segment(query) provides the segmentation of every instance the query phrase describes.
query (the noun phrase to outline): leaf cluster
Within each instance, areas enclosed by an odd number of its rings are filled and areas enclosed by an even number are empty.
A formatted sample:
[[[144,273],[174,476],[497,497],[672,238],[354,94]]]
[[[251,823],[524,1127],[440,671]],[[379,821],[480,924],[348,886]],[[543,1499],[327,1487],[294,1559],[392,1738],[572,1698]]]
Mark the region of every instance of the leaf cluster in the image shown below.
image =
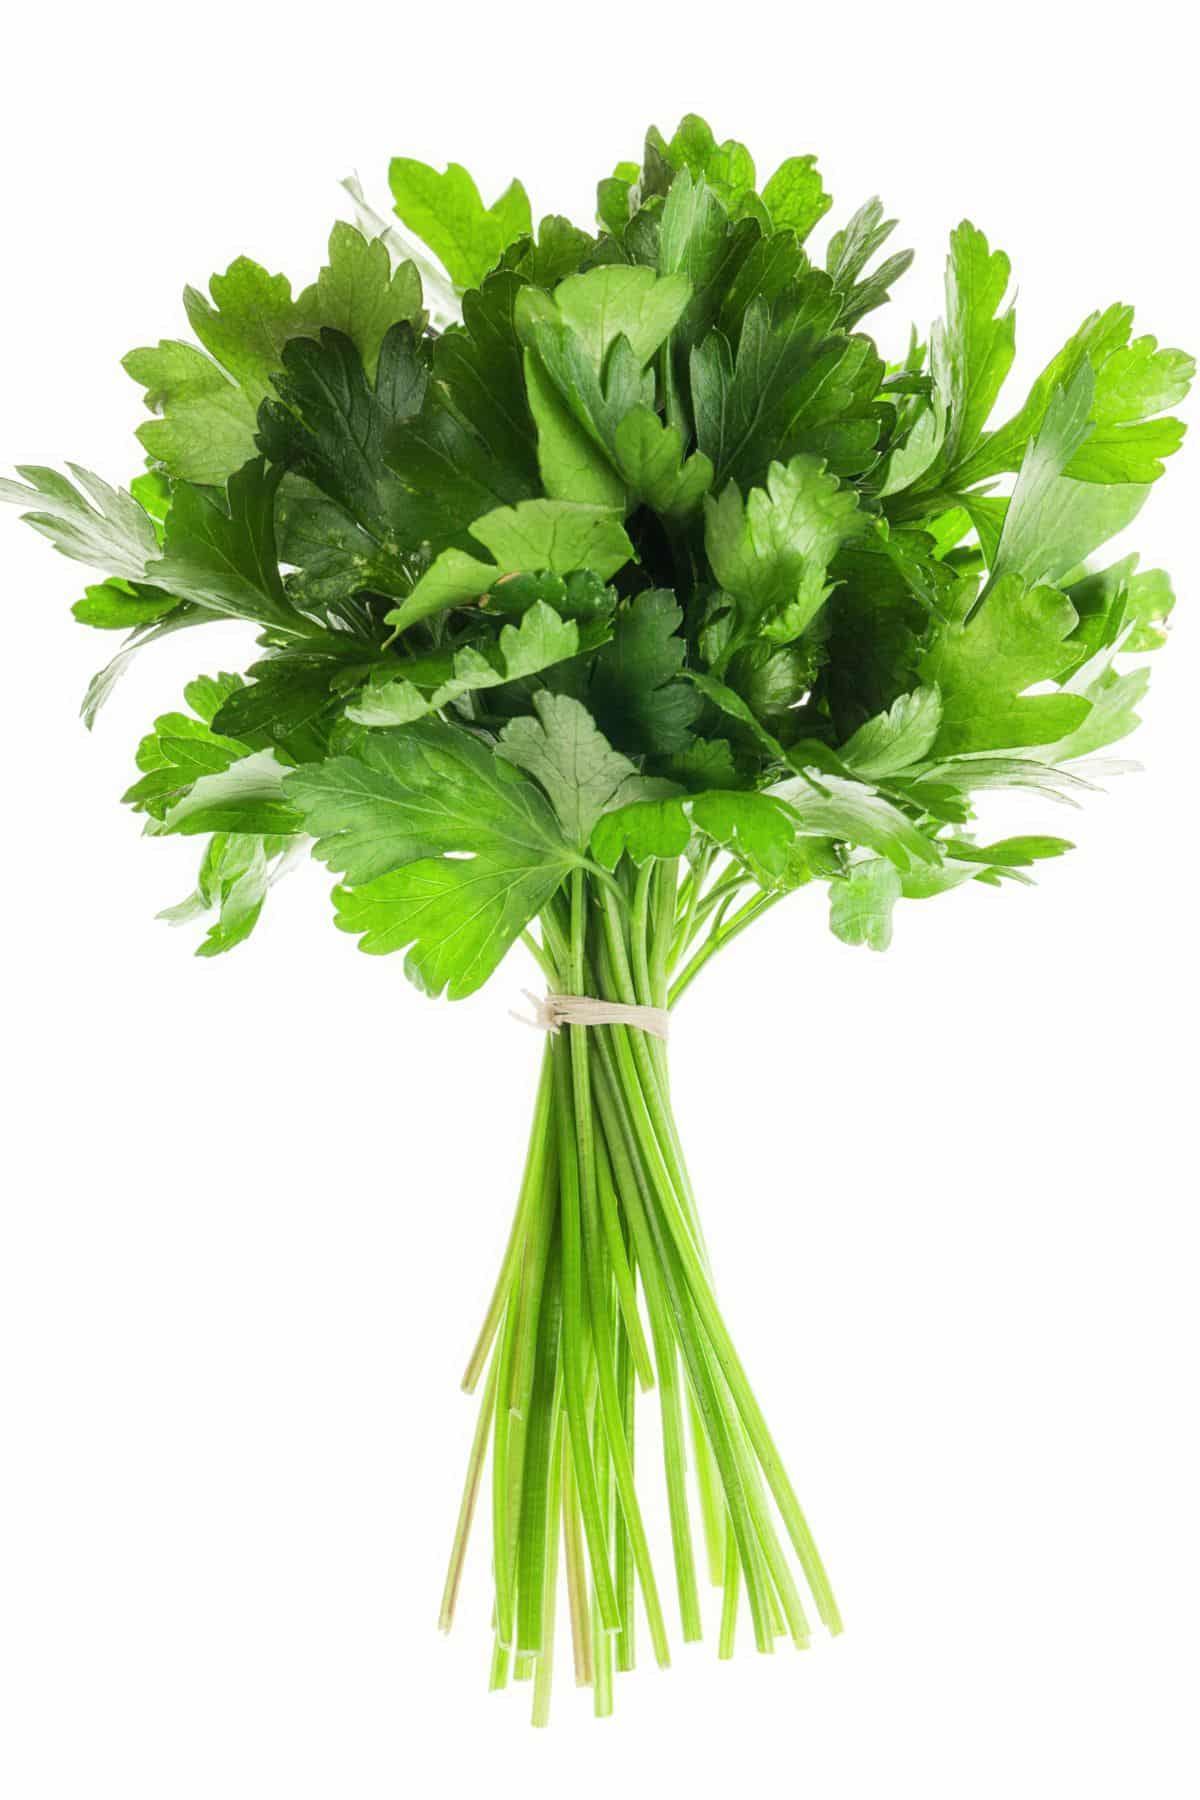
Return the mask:
[[[428,992],[470,993],[577,867],[615,880],[653,860],[726,858],[737,880],[771,895],[819,878],[831,884],[831,927],[847,942],[886,945],[896,899],[1016,879],[1064,840],[976,841],[972,795],[1006,785],[1073,802],[1087,783],[1071,766],[1132,730],[1147,674],[1122,659],[1158,647],[1172,599],[1168,578],[1128,557],[1095,570],[1088,560],[1135,517],[1184,432],[1172,415],[1194,372],[1190,357],[1135,332],[1129,306],[1089,314],[1010,414],[995,418],[1016,345],[1008,258],[966,221],[952,233],[943,317],[894,364],[863,328],[911,260],[884,250],[895,224],[871,198],[816,251],[811,236],[832,206],[812,155],[793,156],[761,184],[748,150],[691,116],[600,181],[593,227],[534,216],[519,181],[486,206],[468,172],[397,158],[389,173],[397,218],[429,251],[398,258],[396,232],[336,225],[324,269],[302,292],[245,257],[183,298],[193,336],[131,351],[124,366],[145,391],[147,471],[121,492],[81,469],[23,468],[0,489],[61,552],[103,573],[74,608],[83,624],[128,633],[84,702],[89,724],[132,654],[167,633],[230,617],[248,622],[258,645],[246,675],[199,681],[143,742],[128,795],[154,832],[209,836],[196,892],[171,918],[214,915],[204,954],[243,940],[290,849],[307,842],[338,876],[336,921],[373,953],[406,948],[408,972]]]

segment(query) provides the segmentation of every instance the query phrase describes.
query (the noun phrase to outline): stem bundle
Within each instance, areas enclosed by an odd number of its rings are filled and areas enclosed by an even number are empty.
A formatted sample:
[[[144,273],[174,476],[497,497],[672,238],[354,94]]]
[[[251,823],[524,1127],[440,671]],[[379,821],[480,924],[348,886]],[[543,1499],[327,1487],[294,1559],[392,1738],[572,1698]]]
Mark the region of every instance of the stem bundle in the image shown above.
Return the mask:
[[[684,1642],[702,1637],[696,1541],[686,1471],[693,1469],[707,1573],[723,1591],[718,1643],[722,1659],[732,1654],[743,1589],[757,1649],[768,1653],[782,1634],[804,1648],[810,1629],[781,1527],[826,1628],[841,1630],[837,1606],[807,1523],[720,1313],[670,1100],[665,1044],[628,1025],[570,1026],[547,1040],[524,1177],[498,1282],[463,1382],[471,1391],[487,1369],[442,1605],[441,1626],[449,1630],[489,1443],[494,1586],[492,1687],[532,1678],[534,1724],[548,1723],[560,1561],[565,1574],[576,1682],[592,1687],[598,1717],[612,1710],[614,1671],[634,1668],[636,1593],[656,1662],[670,1662],[666,1618],[635,1479],[636,1390],[657,1388],[676,1595]],[[692,868],[680,884],[675,863],[649,862],[615,880],[580,871],[542,916],[538,959],[556,991],[664,1008],[742,922],[718,883],[705,895],[706,866]],[[710,935],[686,962],[694,938],[707,920]]]

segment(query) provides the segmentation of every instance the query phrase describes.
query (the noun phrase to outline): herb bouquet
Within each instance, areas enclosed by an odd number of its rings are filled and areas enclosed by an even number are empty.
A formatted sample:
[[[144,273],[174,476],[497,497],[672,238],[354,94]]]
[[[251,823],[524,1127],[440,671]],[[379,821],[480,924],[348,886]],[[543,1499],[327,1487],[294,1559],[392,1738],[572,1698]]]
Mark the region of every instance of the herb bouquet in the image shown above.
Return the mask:
[[[184,299],[194,338],[132,351],[124,366],[146,390],[148,470],[120,492],[82,469],[25,468],[0,488],[62,552],[106,574],[74,607],[84,624],[128,633],[84,701],[89,723],[133,653],[167,635],[231,616],[254,626],[260,652],[245,673],[200,677],[142,740],[127,800],[159,834],[205,839],[195,892],[165,918],[210,920],[199,954],[223,953],[250,935],[276,877],[304,842],[336,875],[335,922],[374,956],[404,951],[407,976],[427,994],[470,995],[520,940],[544,972],[546,1047],[512,1233],[464,1384],[483,1391],[441,1616],[448,1628],[487,1459],[495,1614],[491,1685],[531,1680],[534,1721],[548,1718],[559,1572],[563,1569],[577,1676],[609,1712],[615,1671],[634,1666],[637,1596],[653,1658],[665,1665],[673,1606],[686,1641],[701,1636],[700,1570],[722,1589],[718,1654],[729,1656],[743,1612],[758,1650],[810,1637],[799,1574],[826,1629],[841,1622],[814,1540],[718,1305],[670,1097],[664,1019],[711,959],[798,886],[827,883],[832,930],[847,943],[886,947],[894,905],[974,882],[998,886],[1071,847],[1056,836],[981,842],[971,823],[976,792],[1006,787],[1072,803],[1089,790],[1085,760],[1131,731],[1147,673],[1120,660],[1158,646],[1173,595],[1162,571],[1138,572],[1134,556],[1092,572],[1084,560],[1136,516],[1184,428],[1163,412],[1185,394],[1192,361],[1133,332],[1130,307],[1088,316],[1008,419],[989,422],[1015,350],[1008,259],[967,222],[952,233],[944,319],[891,365],[861,328],[911,258],[878,255],[894,226],[874,199],[831,235],[819,260],[805,246],[830,205],[812,156],[789,158],[758,191],[751,155],[692,116],[600,183],[597,230],[532,215],[519,182],[486,207],[468,173],[397,158],[390,169],[396,214],[442,268],[356,199],[361,228],[335,226],[327,265],[302,293],[245,258]],[[655,1388],[670,1522],[670,1584],[647,1539],[635,1470],[635,1398]]]

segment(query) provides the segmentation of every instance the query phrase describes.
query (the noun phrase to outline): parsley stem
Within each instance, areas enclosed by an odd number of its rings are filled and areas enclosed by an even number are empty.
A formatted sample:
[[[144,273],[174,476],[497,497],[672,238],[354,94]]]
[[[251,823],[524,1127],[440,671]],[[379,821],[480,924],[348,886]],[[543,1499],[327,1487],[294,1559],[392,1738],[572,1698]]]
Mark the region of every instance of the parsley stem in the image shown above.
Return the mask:
[[[705,943],[674,981],[670,991],[670,1005],[674,1006],[702,968],[716,953],[772,906],[786,896],[783,891],[766,893],[760,892],[749,900],[727,923],[723,923],[721,914]]]
[[[507,1650],[512,1646],[514,1631],[514,1596],[509,1519],[511,1502],[509,1446],[513,1416],[506,1401],[511,1379],[516,1329],[516,1297],[514,1292],[507,1307],[497,1353],[499,1365],[497,1398],[493,1426],[492,1494],[493,1558],[496,1602],[496,1632],[498,1644]]]
[[[639,1185],[640,1171],[636,1171],[620,1108],[617,1080],[608,1032],[598,1033],[597,1097],[604,1128],[606,1148],[631,1232],[649,1315],[657,1368],[666,1488],[683,1638],[686,1643],[701,1638],[702,1628],[686,1484],[686,1456],[676,1340],[662,1288]]]
[[[724,1590],[717,1656],[724,1660],[731,1658],[734,1652],[741,1571],[738,1559],[736,1543],[732,1530],[727,1530],[726,1535],[723,1586]]]
[[[469,1457],[467,1470],[439,1614],[439,1629],[448,1633],[452,1627],[470,1533],[480,1486],[495,1403],[499,1368],[499,1356],[493,1356],[481,1400]]]
[[[545,1573],[543,1591],[543,1616],[539,1652],[534,1677],[532,1724],[538,1728],[549,1725],[557,1604],[559,1554],[562,1528],[563,1418],[560,1382],[555,1391],[547,1505]]]
[[[536,1362],[530,1391],[517,1552],[517,1651],[542,1653],[545,1609],[544,1604],[551,1511],[550,1480],[551,1458],[559,1408],[559,1347],[561,1319],[560,1254],[557,1233],[550,1246],[545,1281],[545,1299],[537,1341]]]
[[[628,1672],[635,1667],[635,1591],[636,1565],[631,1535],[623,1513],[618,1512],[615,1528],[615,1578],[623,1623],[616,1642],[617,1671]],[[635,1365],[628,1332],[622,1318],[618,1316],[617,1378],[626,1450],[631,1472],[634,1468],[635,1420],[636,1394]]]
[[[587,1585],[586,1556],[569,1431],[563,1432],[563,1519],[564,1561],[566,1572],[576,1686],[590,1686],[593,1679],[590,1619]]]
[[[654,1370],[638,1310],[635,1280],[622,1235],[618,1204],[609,1157],[603,1139],[597,1136],[597,1190],[605,1237],[616,1286],[619,1309],[640,1386],[646,1392],[654,1386]]]
[[[533,1202],[539,1170],[546,1153],[552,1089],[551,1057],[548,1045],[544,1053],[524,1174],[517,1207],[501,1266],[486,1314],[461,1382],[464,1392],[473,1392],[481,1374],[506,1305],[523,1249],[529,1209]]]
[[[613,1335],[606,1289],[609,1280],[602,1260],[603,1238],[598,1197],[594,1122],[592,1108],[588,1028],[572,1024],[569,1029],[583,1240],[583,1261],[587,1281],[599,1399],[606,1440],[606,1463],[610,1465],[632,1546],[656,1657],[661,1667],[669,1664],[669,1651],[657,1586],[625,1441],[612,1349]],[[584,982],[586,922],[584,881],[575,875],[572,899],[572,991],[583,992]]]

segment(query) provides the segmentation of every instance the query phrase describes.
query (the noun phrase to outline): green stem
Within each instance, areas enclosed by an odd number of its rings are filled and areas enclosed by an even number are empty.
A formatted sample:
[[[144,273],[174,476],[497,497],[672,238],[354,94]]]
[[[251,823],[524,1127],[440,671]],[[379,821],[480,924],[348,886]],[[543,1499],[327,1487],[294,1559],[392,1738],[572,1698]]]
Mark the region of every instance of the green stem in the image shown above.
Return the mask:
[[[469,1457],[455,1533],[444,1586],[439,1618],[439,1629],[448,1633],[452,1627],[471,1528],[478,1496],[494,1410],[499,1369],[499,1357],[493,1356],[480,1405]]]
[[[501,1266],[485,1318],[462,1379],[463,1391],[473,1392],[485,1363],[510,1294],[523,1249],[529,1211],[541,1185],[547,1144],[552,1088],[551,1062],[548,1050],[543,1059],[525,1168],[517,1207]]]
[[[745,904],[726,924],[718,923],[700,949],[673,982],[670,992],[670,1006],[674,1006],[704,966],[722,948],[780,900],[784,897],[784,891],[758,894]]]
[[[543,1592],[543,1615],[540,1650],[534,1677],[534,1692],[531,1718],[534,1726],[543,1728],[549,1724],[557,1605],[559,1552],[562,1517],[563,1453],[563,1415],[560,1391],[556,1391],[554,1406],[554,1427],[552,1437],[548,1499],[546,1571]]]
[[[561,1316],[561,1296],[558,1240],[556,1236],[551,1247],[546,1276],[546,1299],[538,1337],[536,1362],[529,1400],[517,1551],[517,1651],[539,1653],[543,1651],[544,1599],[547,1570],[548,1538],[554,1513],[550,1497],[551,1452],[559,1410],[559,1351]]]

